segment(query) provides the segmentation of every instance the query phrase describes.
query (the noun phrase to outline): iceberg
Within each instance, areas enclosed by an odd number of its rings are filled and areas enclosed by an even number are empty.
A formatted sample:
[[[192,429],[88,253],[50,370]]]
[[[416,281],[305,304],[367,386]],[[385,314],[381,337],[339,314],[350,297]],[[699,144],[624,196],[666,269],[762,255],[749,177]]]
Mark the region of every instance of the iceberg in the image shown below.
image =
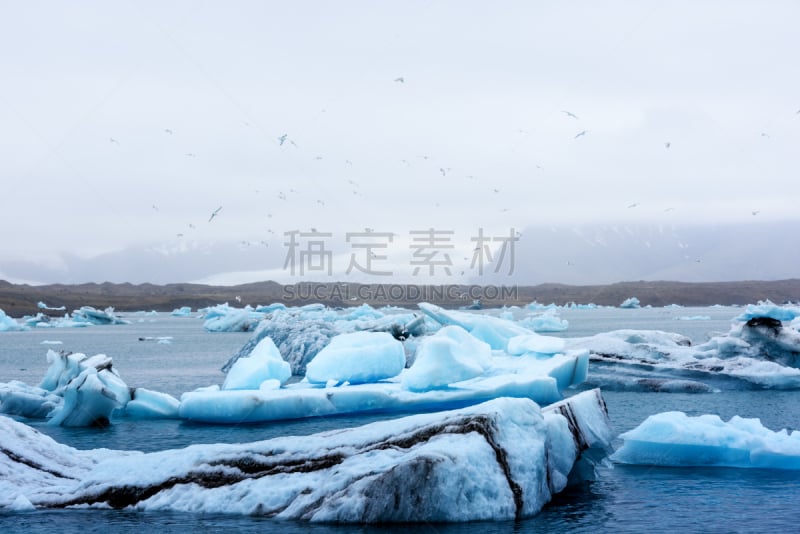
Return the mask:
[[[124,416],[144,418],[177,418],[179,401],[169,395],[140,388],[129,388],[113,368],[111,358],[102,353],[90,357],[80,353],[56,352],[48,349],[47,356],[49,366],[39,386],[30,386],[18,381],[0,383],[0,413],[31,418],[46,418],[51,425],[74,426],[107,426],[114,411]]]
[[[388,332],[397,339],[407,339],[412,336],[420,336],[426,332],[427,328],[422,318],[412,313],[401,313],[385,314],[367,305],[363,305],[350,310],[340,311],[328,309],[321,305],[309,305],[296,308],[277,307],[259,322],[250,340],[222,366],[222,371],[227,372],[236,360],[249,354],[263,338],[270,337],[278,348],[284,359],[290,363],[294,375],[305,376],[307,364],[337,335],[359,331]]]
[[[489,366],[482,374],[440,386],[439,374],[434,374],[432,378],[422,378],[419,383],[407,380],[406,375],[414,376],[416,363],[397,376],[377,383],[353,384],[346,380],[321,386],[312,384],[306,380],[288,384],[284,387],[241,390],[221,390],[217,387],[203,388],[181,394],[179,416],[190,421],[223,424],[253,423],[350,413],[403,412],[447,409],[475,404],[499,397],[527,398],[543,405],[550,404],[562,399],[562,390],[581,383],[587,378],[589,354],[586,350],[553,355],[547,357],[515,356],[499,353],[492,355]],[[431,350],[437,351],[442,349],[437,343]]]
[[[632,309],[639,308],[641,307],[639,299],[635,297],[630,297],[621,303],[619,307],[621,308]]]
[[[0,510],[81,508],[259,515],[271,518],[315,522],[361,523],[510,520],[533,516],[557,493],[592,474],[592,465],[609,450],[611,433],[603,399],[597,390],[579,394],[543,410],[530,400],[505,398],[454,411],[418,415],[302,437],[286,437],[246,444],[193,445],[183,449],[147,453],[101,449],[82,451],[67,447],[18,422],[0,416],[0,472],[10,475],[0,479]]]
[[[264,318],[264,314],[254,311],[251,307],[239,308],[234,308],[225,303],[207,309],[204,316],[204,327],[207,332],[247,332],[253,330],[260,320]]]
[[[653,373],[671,373],[673,378],[702,376],[706,379],[728,378],[745,387],[784,389],[800,389],[800,332],[790,327],[783,326],[780,321],[767,317],[753,317],[745,323],[735,323],[727,334],[714,336],[704,343],[693,346],[688,338],[679,334],[656,331],[618,330],[588,337],[567,339],[566,349],[588,349],[592,355],[592,360],[606,366],[635,368],[647,378],[653,377]],[[598,376],[594,373],[595,385]]]
[[[491,365],[491,347],[486,343],[474,337],[459,326],[446,326],[433,335],[423,339],[417,348],[413,364],[403,376],[403,386],[412,391],[424,391],[448,386],[453,383],[481,376]]]
[[[65,311],[66,307],[65,306],[55,307],[50,307],[45,303],[41,301],[40,300],[37,304],[37,308],[42,310],[55,311]]]
[[[726,423],[717,415],[709,414],[691,417],[682,412],[665,412],[648,417],[640,426],[619,436],[624,440],[624,445],[611,456],[612,461],[627,464],[684,467],[695,466],[717,466],[747,468],[762,468],[800,470],[800,432],[783,430],[775,432],[764,427],[759,420],[734,416]]]
[[[53,318],[43,313],[39,312],[34,316],[24,316],[24,322],[26,326],[34,328],[77,328],[90,326],[95,323],[88,321],[84,318],[78,318],[77,320],[73,320],[68,313],[62,318]]]
[[[63,399],[49,391],[14,380],[6,383],[0,383],[0,413],[29,418],[44,418],[63,403]]]
[[[462,311],[446,310],[438,306],[428,303],[418,303],[420,310],[429,317],[442,325],[453,325],[461,327],[477,338],[487,343],[495,350],[506,350],[509,339],[516,336],[534,334],[532,330],[526,328],[511,320],[480,314],[475,314]]]
[[[561,319],[553,309],[549,309],[545,312],[540,314],[529,315],[521,319],[519,322],[522,326],[535,332],[558,332],[567,330],[569,323],[566,319]]]
[[[346,382],[354,384],[372,383],[397,376],[405,367],[406,359],[402,343],[386,332],[359,331],[335,336],[316,356],[306,367],[306,379],[313,384],[339,383]]]
[[[171,314],[172,316],[181,317],[187,317],[191,316],[192,310],[192,308],[188,306],[182,306],[184,307],[177,308],[173,310]]]
[[[800,308],[779,306],[769,301],[761,301],[755,305],[749,304],[743,313],[736,317],[736,321],[746,322],[756,318],[767,318],[782,322],[786,321],[790,322],[800,315]]]
[[[114,307],[108,307],[104,310],[98,310],[90,306],[84,306],[79,309],[73,311],[72,317],[72,321],[77,322],[81,322],[94,325],[109,325],[130,324],[129,321],[119,318],[114,312]]]
[[[541,355],[547,355],[559,353],[565,349],[566,343],[565,339],[549,336],[543,336],[535,333],[533,334],[523,335],[514,337],[509,340],[507,350],[511,355],[520,355],[530,353]]]
[[[227,374],[222,389],[226,390],[249,389],[259,389],[264,381],[277,380],[280,385],[284,384],[291,376],[291,369],[288,363],[284,361],[271,339],[267,337],[261,340],[247,357],[238,359]]]
[[[4,311],[0,308],[0,332],[9,331],[22,331],[29,330],[29,326],[21,324],[11,317],[7,316]]]

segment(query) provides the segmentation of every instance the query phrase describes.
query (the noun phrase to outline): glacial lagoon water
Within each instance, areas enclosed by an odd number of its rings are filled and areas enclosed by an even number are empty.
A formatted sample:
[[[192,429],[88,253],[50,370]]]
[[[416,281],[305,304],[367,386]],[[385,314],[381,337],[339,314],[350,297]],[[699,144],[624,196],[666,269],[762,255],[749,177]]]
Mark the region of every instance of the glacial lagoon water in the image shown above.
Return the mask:
[[[363,526],[314,525],[280,522],[264,518],[221,515],[90,510],[44,511],[0,515],[1,532],[111,532],[146,531],[172,532],[234,530],[238,532],[265,531],[327,533],[414,531],[460,533],[515,532],[654,532],[680,530],[684,532],[761,532],[775,530],[795,530],[800,522],[800,509],[795,501],[800,492],[800,472],[722,468],[664,468],[609,465],[600,468],[597,480],[566,492],[534,518],[513,522]],[[37,385],[47,369],[46,349],[109,354],[125,383],[177,395],[183,392],[223,381],[220,366],[247,341],[249,333],[206,333],[197,318],[128,313],[123,315],[133,324],[75,329],[52,329],[0,333],[0,382],[18,380]],[[51,427],[37,421],[28,423],[60,442],[82,449],[103,448],[153,451],[186,446],[193,443],[244,442],[359,425],[391,416],[374,415],[324,418],[246,426],[197,425],[175,421],[138,421],[117,418],[109,429]],[[619,434],[640,424],[650,414],[677,409],[692,415],[714,412],[726,420],[735,415],[760,418],[764,425],[774,430],[800,428],[800,392],[786,391],[723,389],[720,393],[700,394],[604,391],[614,431]],[[559,315],[570,322],[568,330],[553,335],[575,337],[624,328],[664,330],[681,333],[700,343],[713,333],[728,332],[730,320],[742,310],[735,308],[685,308],[603,309],[560,309]],[[171,336],[169,345],[139,338],[153,338]],[[691,316],[708,316],[706,320],[679,320]],[[50,346],[42,341],[62,341]]]

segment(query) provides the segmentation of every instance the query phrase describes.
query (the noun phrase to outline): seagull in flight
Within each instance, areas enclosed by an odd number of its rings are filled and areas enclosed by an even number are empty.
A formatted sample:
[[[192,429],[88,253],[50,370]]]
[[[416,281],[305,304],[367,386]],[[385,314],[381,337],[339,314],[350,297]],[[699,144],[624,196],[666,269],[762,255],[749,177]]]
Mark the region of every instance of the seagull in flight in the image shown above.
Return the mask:
[[[638,206],[638,203],[633,203],[627,206],[629,208],[634,208]]]
[[[279,145],[282,146],[288,138],[288,135],[284,133],[284,134],[278,137]]]
[[[669,149],[671,145],[671,142],[666,142],[664,143],[665,147],[665,148]]]
[[[575,119],[579,119],[579,117],[573,113],[569,111],[565,110],[562,110],[562,113],[566,114],[567,116]]]
[[[587,134],[587,130],[583,130],[575,135],[574,139],[576,139]]]
[[[394,78],[394,82],[404,83],[404,77],[399,77],[395,79]]]
[[[110,137],[109,140],[109,142],[114,143],[118,145],[119,145],[119,142],[115,139]]]
[[[165,127],[164,132],[170,135],[174,134],[172,133],[174,132],[170,129],[166,128]]]
[[[761,211],[759,210],[755,210],[751,212],[753,216],[755,216]]]
[[[214,212],[213,211],[210,217],[208,222],[211,222],[218,214],[221,211],[222,207],[223,206],[219,206]]]

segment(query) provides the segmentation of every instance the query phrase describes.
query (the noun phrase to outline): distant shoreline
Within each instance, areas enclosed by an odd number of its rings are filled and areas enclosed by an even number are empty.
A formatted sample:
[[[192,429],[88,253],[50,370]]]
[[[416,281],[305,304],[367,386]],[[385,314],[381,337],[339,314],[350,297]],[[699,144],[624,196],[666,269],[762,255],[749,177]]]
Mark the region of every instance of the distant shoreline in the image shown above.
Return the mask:
[[[570,303],[618,306],[629,297],[637,297],[642,305],[662,306],[676,304],[685,306],[742,305],[768,299],[776,303],[800,302],[800,278],[775,281],[750,281],[699,283],[665,281],[647,282],[643,281],[598,285],[577,286],[561,284],[543,284],[532,286],[511,286],[507,287],[454,285],[447,286],[396,284],[302,283],[289,286],[270,281],[232,286],[215,286],[196,284],[132,284],[96,283],[73,285],[58,284],[37,286],[14,284],[0,280],[0,308],[13,317],[36,314],[39,310],[36,304],[41,301],[52,307],[65,306],[68,312],[86,305],[98,308],[114,307],[118,311],[137,311],[142,310],[171,311],[186,305],[195,309],[226,302],[234,306],[265,305],[277,302],[292,306],[320,302],[330,306],[347,307],[366,303],[376,307],[390,305],[414,308],[418,302],[431,302],[451,309],[471,304],[474,296],[479,296],[483,307],[520,306],[533,302],[562,305]]]

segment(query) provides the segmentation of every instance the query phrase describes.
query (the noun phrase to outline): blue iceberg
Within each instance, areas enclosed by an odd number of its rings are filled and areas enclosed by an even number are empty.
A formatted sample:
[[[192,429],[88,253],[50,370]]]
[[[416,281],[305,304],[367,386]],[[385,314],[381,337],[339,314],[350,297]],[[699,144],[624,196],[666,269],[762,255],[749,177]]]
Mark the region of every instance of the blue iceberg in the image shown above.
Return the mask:
[[[624,445],[610,457],[617,463],[679,467],[706,466],[784,469],[795,470],[800,469],[800,432],[774,431],[765,428],[758,419],[734,416],[727,423],[716,415],[709,414],[692,417],[680,412],[667,412],[650,416],[636,428],[619,436],[624,440]]]

